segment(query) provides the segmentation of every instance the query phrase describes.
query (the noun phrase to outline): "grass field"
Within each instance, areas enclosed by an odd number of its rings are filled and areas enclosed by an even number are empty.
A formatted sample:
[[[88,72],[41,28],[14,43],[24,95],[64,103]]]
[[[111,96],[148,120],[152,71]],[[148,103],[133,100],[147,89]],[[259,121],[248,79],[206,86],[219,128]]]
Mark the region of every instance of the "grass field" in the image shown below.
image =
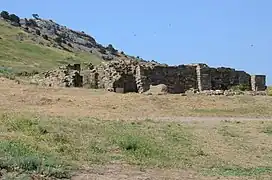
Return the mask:
[[[24,71],[30,72],[34,70],[39,72],[55,68],[63,64],[70,63],[74,63],[91,62],[95,64],[102,62],[99,58],[94,55],[87,53],[80,52],[76,53],[69,52],[65,51],[55,48],[46,46],[50,42],[45,40],[38,36],[31,35],[18,28],[16,28],[1,20],[0,21],[0,73],[4,68],[8,68],[11,73],[23,72]],[[33,38],[38,38],[43,45],[38,44],[38,43],[31,40]],[[18,38],[22,38],[22,41],[18,40]]]
[[[269,179],[272,175],[272,122],[264,118],[271,118],[271,97],[251,96],[218,97],[198,96],[186,97],[178,95],[149,96],[137,94],[122,94],[108,93],[100,90],[51,88],[45,88],[21,84],[17,84],[13,81],[1,78],[0,83],[0,167],[7,170],[6,177],[26,177],[35,172],[51,177],[64,178],[69,178],[74,175],[72,179],[89,179],[85,176],[101,179],[121,179],[125,175],[128,179],[149,177],[156,179],[176,179],[217,179]],[[223,117],[260,117],[254,121],[237,119],[230,121]],[[186,121],[186,116],[199,116],[201,120],[192,120]]]
[[[0,159],[0,167],[7,169],[11,171],[17,168],[25,172],[38,172],[49,176],[69,178],[77,168],[97,165],[120,164],[128,164],[133,166],[137,166],[141,169],[155,168],[160,169],[176,169],[189,170],[197,173],[199,178],[212,176],[231,177],[266,177],[272,175],[272,155],[271,151],[272,145],[272,122],[265,121],[243,122],[220,122],[215,125],[208,124],[204,122],[193,123],[155,122],[151,120],[139,121],[105,121],[97,119],[87,118],[65,118],[19,114],[1,114],[1,134],[0,151],[2,155]]]

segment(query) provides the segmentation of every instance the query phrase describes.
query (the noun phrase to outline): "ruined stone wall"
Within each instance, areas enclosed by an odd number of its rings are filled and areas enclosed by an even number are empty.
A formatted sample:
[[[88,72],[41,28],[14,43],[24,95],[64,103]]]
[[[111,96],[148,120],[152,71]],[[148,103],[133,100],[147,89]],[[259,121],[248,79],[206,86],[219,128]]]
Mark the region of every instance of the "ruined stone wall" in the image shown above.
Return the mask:
[[[250,75],[243,71],[237,71],[231,68],[213,68],[209,67],[205,64],[198,64],[174,66],[169,66],[146,64],[141,64],[134,62],[118,62],[111,62],[99,67],[89,75],[88,79],[90,84],[93,84],[92,87],[101,88],[112,89],[112,91],[116,91],[117,87],[119,92],[137,92],[142,93],[148,91],[151,86],[155,86],[161,84],[166,84],[169,93],[183,93],[188,90],[192,89],[196,89],[200,91],[209,90],[226,90],[234,86],[241,84],[251,87]],[[84,76],[84,78],[88,76]]]
[[[230,68],[226,68],[220,67],[222,68],[210,68],[211,78],[211,89],[216,90],[225,90],[229,89],[234,86],[240,85],[242,84],[248,86],[250,89],[251,85],[250,80],[250,75],[243,71],[237,71],[234,69]]]
[[[84,85],[87,87],[94,88],[92,87],[99,88],[103,88],[111,90],[109,91],[128,92],[138,92],[138,87],[136,79],[136,74],[137,65],[135,62],[127,61],[112,61],[98,66],[91,70],[84,71]]]
[[[82,71],[79,64],[63,66],[53,71],[49,71],[45,73],[44,81],[47,86],[76,87],[80,87],[96,89],[106,89],[110,91],[123,93],[130,92],[136,92],[140,93],[147,92],[151,87],[163,84],[167,86],[167,91],[170,93],[183,93],[190,89],[194,89],[199,91],[212,90],[227,90],[232,88],[233,86],[242,85],[253,90],[261,91],[265,91],[265,76],[261,75],[251,76],[247,73],[243,71],[237,71],[231,68],[213,68],[209,67],[205,64],[197,64],[173,66],[162,65],[151,63],[144,63],[133,61],[123,60],[125,61],[111,61],[95,67],[91,65]]]
[[[57,69],[50,71],[45,72],[44,74],[44,78],[41,83],[46,86],[53,87],[82,87],[83,85],[83,78],[80,73],[80,64],[77,64],[71,65],[70,64],[66,66],[62,66]]]
[[[166,84],[170,93],[180,93],[184,92],[188,89],[197,87],[196,74],[195,67],[182,65],[180,66],[167,66],[148,64],[143,64],[132,62],[112,62],[99,66],[95,70],[84,73],[84,84],[89,84],[89,88],[94,86],[98,88],[112,89],[112,91],[116,91],[117,88],[119,92],[137,92],[141,93],[145,92],[149,90],[151,85]]]
[[[146,76],[149,80],[148,82],[150,83],[149,86],[152,85],[152,86],[156,85],[163,84],[167,85],[169,93],[182,93],[191,88],[196,88],[197,86],[196,72],[195,67],[191,66],[179,65],[181,66],[155,66],[150,69]]]
[[[266,89],[266,76],[264,75],[252,75],[251,78],[251,85],[252,91],[265,91]]]

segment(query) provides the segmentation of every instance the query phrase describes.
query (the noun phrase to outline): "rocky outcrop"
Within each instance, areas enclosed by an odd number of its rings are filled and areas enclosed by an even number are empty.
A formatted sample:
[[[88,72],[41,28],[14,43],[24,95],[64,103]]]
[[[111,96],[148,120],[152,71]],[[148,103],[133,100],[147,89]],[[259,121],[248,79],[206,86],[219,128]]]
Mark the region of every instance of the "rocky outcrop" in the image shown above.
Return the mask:
[[[124,52],[119,52],[110,44],[105,47],[97,42],[93,37],[89,35],[82,31],[77,31],[70,29],[51,20],[47,20],[39,18],[35,18],[31,19],[23,18],[25,19],[20,19],[20,25],[22,29],[26,32],[31,34],[35,37],[31,39],[37,43],[47,45],[45,46],[50,46],[68,51],[75,52],[83,52],[95,55],[99,58],[104,61],[112,61],[118,60],[122,58],[127,59],[131,59],[139,61],[146,62],[145,61],[135,57],[126,55]],[[41,43],[41,39],[45,39],[47,43]]]

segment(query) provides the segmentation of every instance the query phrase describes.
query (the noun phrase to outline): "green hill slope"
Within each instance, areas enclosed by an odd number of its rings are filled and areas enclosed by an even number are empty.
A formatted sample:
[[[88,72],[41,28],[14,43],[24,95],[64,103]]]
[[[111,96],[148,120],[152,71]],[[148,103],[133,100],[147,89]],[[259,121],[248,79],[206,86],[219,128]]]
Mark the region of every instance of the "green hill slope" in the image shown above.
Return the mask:
[[[25,32],[20,28],[15,27],[4,21],[0,19],[0,72],[8,71],[14,73],[37,71],[39,72],[50,69],[54,68],[63,64],[72,63],[92,62],[94,64],[100,63],[101,59],[93,54],[85,52],[80,52],[76,53],[58,49],[50,46],[44,39]],[[39,42],[31,40],[34,38],[40,38]]]

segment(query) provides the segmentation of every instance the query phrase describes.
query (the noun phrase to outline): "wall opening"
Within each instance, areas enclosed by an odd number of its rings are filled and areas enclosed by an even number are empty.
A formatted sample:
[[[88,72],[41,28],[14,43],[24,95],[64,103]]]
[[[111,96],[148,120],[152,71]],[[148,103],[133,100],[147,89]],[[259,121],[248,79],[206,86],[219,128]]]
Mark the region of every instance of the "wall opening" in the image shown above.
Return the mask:
[[[138,90],[135,77],[132,75],[126,75],[124,79],[124,91],[125,93],[130,92],[138,92]]]
[[[132,75],[126,75],[122,77],[119,80],[115,81],[113,85],[115,87],[113,87],[115,92],[124,93],[134,92],[138,92],[138,90],[135,77]]]

